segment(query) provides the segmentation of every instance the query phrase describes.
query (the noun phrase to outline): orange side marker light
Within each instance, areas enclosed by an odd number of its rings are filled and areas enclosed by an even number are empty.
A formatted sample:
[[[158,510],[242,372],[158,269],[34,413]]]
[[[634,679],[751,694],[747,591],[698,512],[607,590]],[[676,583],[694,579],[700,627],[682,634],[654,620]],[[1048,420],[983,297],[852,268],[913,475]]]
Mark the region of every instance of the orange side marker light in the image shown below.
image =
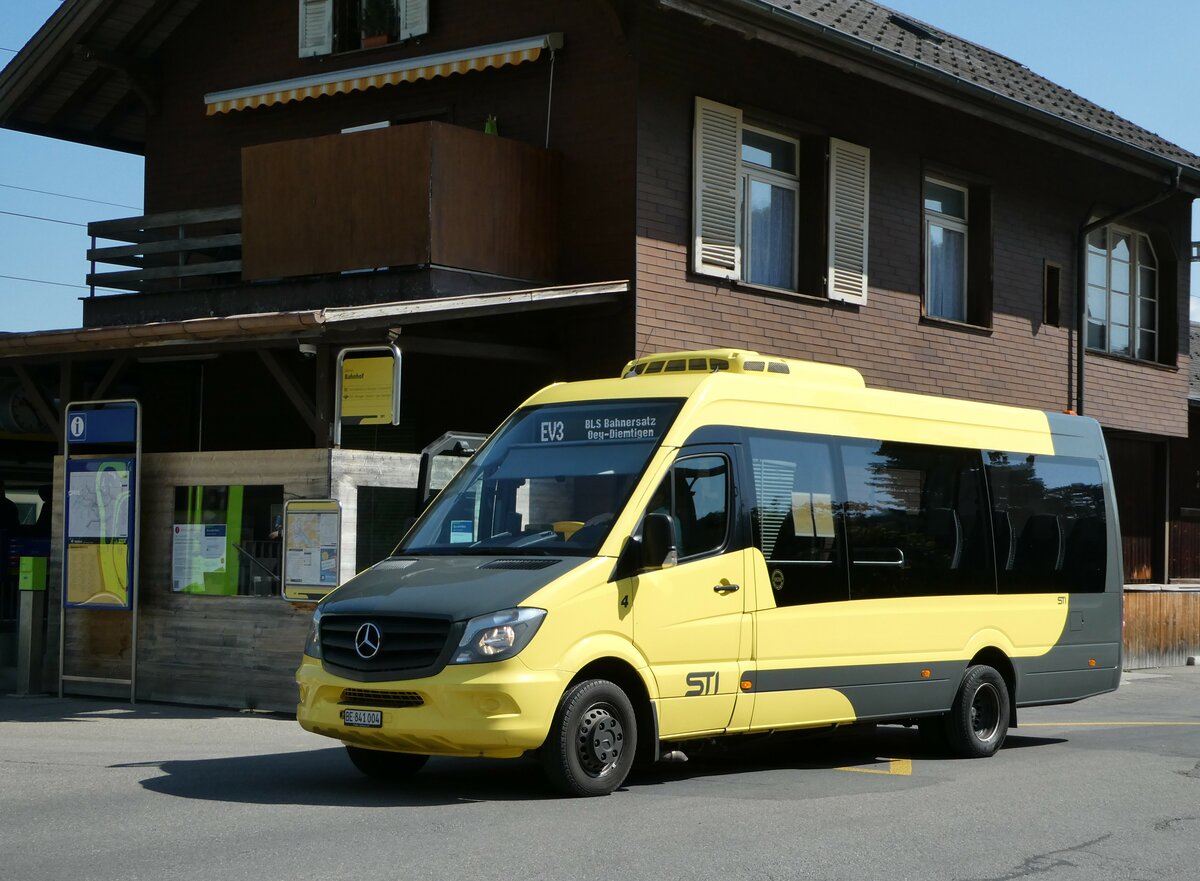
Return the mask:
[[[740,685],[741,689],[745,691],[750,691],[753,687],[753,682],[750,680],[741,680]]]
[[[923,669],[919,672],[922,678],[927,679],[931,677],[931,669]]]

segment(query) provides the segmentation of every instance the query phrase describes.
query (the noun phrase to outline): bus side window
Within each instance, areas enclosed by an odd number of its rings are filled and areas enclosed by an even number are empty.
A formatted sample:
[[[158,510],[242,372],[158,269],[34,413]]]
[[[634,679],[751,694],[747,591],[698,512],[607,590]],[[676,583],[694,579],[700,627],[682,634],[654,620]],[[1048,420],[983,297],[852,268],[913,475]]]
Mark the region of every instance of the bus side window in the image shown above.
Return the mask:
[[[728,463],[722,455],[689,457],[677,463],[673,470],[675,482],[675,510],[680,536],[679,557],[686,559],[717,550],[725,544],[729,518],[729,498]]]
[[[763,553],[776,605],[780,606],[848,600],[844,554],[844,537],[839,489],[835,481],[835,462],[832,444],[825,437],[789,435],[763,432],[749,437],[755,496],[752,517],[755,544]]]
[[[729,522],[729,465],[724,456],[718,455],[689,456],[678,461],[656,490],[647,506],[646,513],[670,513],[675,531],[676,550],[681,561],[707,554],[720,549],[726,544]]]
[[[846,522],[850,560],[850,590],[852,599],[995,593],[980,455],[977,451],[898,442],[846,440],[841,447],[847,487]]]
[[[1107,538],[1102,480],[1098,462],[1089,459],[988,451],[986,468],[992,504],[999,587],[1001,593],[1072,592],[1103,592],[1107,560]]]
[[[1103,591],[1106,559],[1105,546],[1108,538],[1103,518],[1098,516],[1086,516],[1078,519],[1071,526],[1064,550],[1063,571],[1073,592]]]

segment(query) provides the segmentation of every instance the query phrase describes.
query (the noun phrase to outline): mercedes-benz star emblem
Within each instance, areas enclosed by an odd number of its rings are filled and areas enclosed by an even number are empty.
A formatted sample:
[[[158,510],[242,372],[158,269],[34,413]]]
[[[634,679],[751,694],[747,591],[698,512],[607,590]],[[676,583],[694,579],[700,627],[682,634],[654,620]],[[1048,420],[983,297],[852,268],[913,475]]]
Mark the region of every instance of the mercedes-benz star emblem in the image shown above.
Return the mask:
[[[368,660],[374,657],[380,649],[382,640],[380,628],[374,623],[368,622],[361,625],[357,630],[354,643],[356,652],[361,658]]]

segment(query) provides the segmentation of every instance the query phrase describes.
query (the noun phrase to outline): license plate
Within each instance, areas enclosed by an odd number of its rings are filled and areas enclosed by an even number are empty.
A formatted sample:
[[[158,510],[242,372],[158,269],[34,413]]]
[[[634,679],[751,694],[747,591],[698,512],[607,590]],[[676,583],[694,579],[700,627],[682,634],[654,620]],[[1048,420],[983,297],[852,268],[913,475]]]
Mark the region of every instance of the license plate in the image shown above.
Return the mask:
[[[382,728],[382,711],[348,710],[343,711],[343,724],[349,727]]]

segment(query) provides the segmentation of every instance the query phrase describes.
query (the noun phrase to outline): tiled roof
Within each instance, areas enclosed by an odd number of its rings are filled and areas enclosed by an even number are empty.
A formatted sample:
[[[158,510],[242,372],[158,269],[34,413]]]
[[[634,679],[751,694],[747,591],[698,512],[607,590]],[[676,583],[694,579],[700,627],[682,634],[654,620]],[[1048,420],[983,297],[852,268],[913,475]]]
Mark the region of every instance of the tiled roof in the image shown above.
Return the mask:
[[[1044,112],[1193,169],[1200,169],[1200,157],[1044,78],[1018,62],[921,21],[867,0],[758,0],[808,22],[831,29],[844,36],[924,67],[931,72],[949,75],[969,84]]]

